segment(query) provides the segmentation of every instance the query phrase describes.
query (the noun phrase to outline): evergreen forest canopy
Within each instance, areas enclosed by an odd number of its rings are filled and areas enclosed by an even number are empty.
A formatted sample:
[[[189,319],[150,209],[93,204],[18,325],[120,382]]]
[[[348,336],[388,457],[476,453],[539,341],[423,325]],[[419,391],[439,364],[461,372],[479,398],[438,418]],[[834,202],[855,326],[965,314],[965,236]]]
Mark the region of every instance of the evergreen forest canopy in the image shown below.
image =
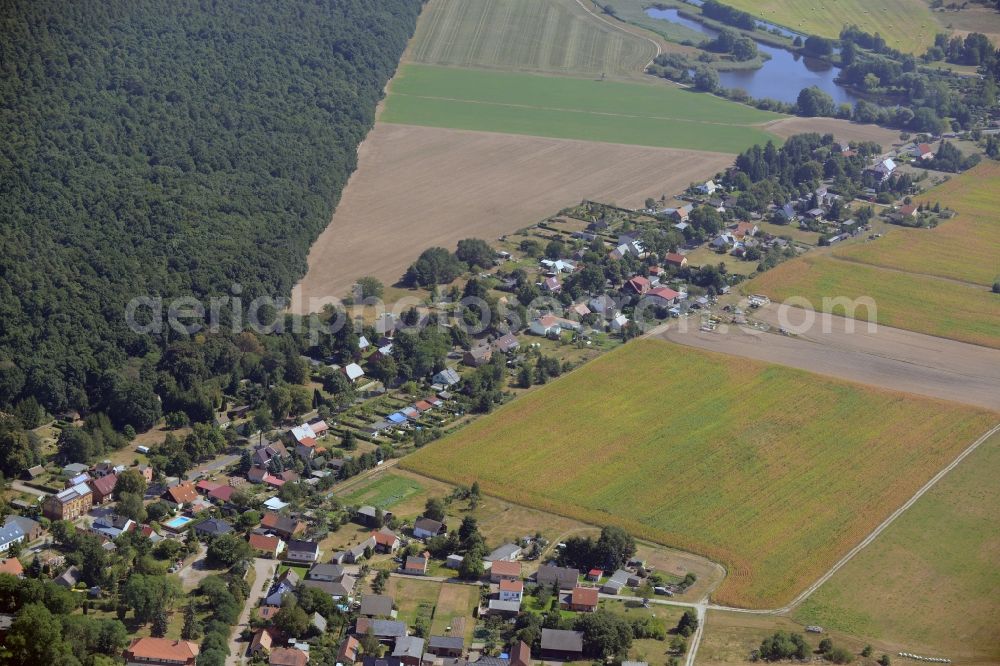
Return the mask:
[[[36,402],[53,413],[68,408],[113,411],[114,400],[157,410],[152,381],[129,357],[156,358],[169,341],[164,337],[134,334],[125,325],[124,306],[133,296],[227,295],[238,282],[245,303],[260,295],[285,296],[304,271],[307,249],[326,223],[356,162],[356,147],[373,124],[375,107],[413,29],[423,0],[119,0],[74,2],[18,0],[6,4],[0,38],[0,126],[4,140],[0,146],[0,412]],[[143,426],[148,414],[115,418],[115,425]]]

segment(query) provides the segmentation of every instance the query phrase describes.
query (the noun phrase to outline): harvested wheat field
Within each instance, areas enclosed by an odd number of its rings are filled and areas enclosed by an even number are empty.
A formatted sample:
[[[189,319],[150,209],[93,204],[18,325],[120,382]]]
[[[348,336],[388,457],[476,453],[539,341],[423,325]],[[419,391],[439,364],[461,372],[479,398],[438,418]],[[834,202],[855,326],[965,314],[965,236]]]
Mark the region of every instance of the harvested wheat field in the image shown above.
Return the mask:
[[[709,177],[732,163],[733,156],[727,154],[378,123],[359,150],[359,166],[345,189],[332,221],[312,246],[308,259],[308,272],[293,294],[293,312],[311,312],[309,298],[343,297],[357,278],[371,274],[389,284],[395,283],[423,249],[438,245],[451,248],[462,238],[478,237],[490,240],[537,222],[585,198],[639,207],[645,198],[683,189],[692,181]]]
[[[838,141],[872,141],[878,143],[885,149],[889,149],[893,143],[899,143],[899,131],[886,128],[871,124],[863,124],[832,118],[787,117],[768,123],[762,127],[768,131],[784,139],[794,135],[810,132],[823,134],[832,133]]]
[[[728,575],[712,598],[731,605],[771,608],[786,603],[808,586],[954,457],[996,422],[997,414],[952,403],[848,383],[790,368],[702,351],[652,339],[631,342],[402,459],[400,464],[419,473],[466,485],[477,479],[486,493],[596,524],[616,524],[641,537],[701,554],[726,565]]]

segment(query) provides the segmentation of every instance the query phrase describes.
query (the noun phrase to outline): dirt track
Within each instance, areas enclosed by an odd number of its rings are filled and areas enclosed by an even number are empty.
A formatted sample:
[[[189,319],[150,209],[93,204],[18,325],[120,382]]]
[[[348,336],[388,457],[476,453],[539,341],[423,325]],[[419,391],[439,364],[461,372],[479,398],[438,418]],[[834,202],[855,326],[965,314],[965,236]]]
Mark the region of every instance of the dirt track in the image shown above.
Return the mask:
[[[829,118],[818,118],[788,117],[764,125],[765,129],[783,138],[787,138],[795,134],[811,132],[816,132],[821,134],[832,133],[837,140],[856,141],[873,141],[880,144],[884,150],[888,150],[894,142],[899,142],[899,131],[887,129],[876,125],[854,123],[844,120]]]
[[[1000,411],[1000,351],[978,346],[881,326],[873,333],[868,332],[866,323],[816,313],[816,321],[805,333],[792,337],[746,330],[729,325],[727,332],[700,332],[698,318],[686,319],[687,328],[673,323],[663,335],[666,339],[690,346],[772,362],[866,384],[963,403]],[[757,311],[754,317],[780,327],[777,305],[772,304]],[[804,311],[795,310],[785,322],[801,324]],[[847,333],[848,323],[854,323],[854,333]]]
[[[356,279],[371,274],[387,284],[395,283],[423,249],[437,245],[453,249],[458,240],[475,236],[489,240],[534,223],[587,197],[632,207],[641,205],[645,198],[679,191],[696,179],[709,177],[732,163],[733,156],[727,154],[378,123],[359,149],[359,167],[349,181],[332,221],[310,249],[308,274],[296,288],[292,312],[309,312],[309,298],[343,297]]]

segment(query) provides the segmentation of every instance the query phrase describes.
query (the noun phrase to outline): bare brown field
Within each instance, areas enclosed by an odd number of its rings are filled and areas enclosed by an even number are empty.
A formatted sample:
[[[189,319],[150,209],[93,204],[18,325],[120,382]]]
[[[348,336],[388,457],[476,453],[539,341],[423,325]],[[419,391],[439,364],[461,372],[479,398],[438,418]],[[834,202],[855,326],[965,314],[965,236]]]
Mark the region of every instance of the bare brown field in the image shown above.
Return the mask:
[[[958,11],[950,11],[934,12],[935,18],[953,34],[963,37],[969,33],[976,32],[984,34],[995,44],[1000,43],[1000,13],[988,7],[974,4],[969,4],[964,8]]]
[[[682,189],[692,181],[709,176],[731,164],[733,157],[729,154],[378,123],[359,149],[359,166],[347,185],[331,222],[310,249],[307,274],[293,292],[292,312],[302,313],[321,309],[319,305],[310,308],[310,299],[343,297],[357,278],[371,274],[388,284],[395,283],[423,249],[438,245],[451,248],[462,238],[477,237],[489,240],[539,221],[563,207],[590,198],[632,207],[641,205],[645,198]]]
[[[811,327],[800,335],[789,337],[730,326],[728,332],[703,333],[695,320],[683,321],[670,327],[663,335],[666,339],[689,346],[787,365],[808,371],[890,389],[958,402],[1000,411],[1000,351],[984,347],[879,325],[874,333],[867,330],[867,323],[821,313],[815,313]],[[790,308],[784,322],[779,315],[777,305],[773,304],[755,312],[754,317],[776,327],[790,324],[797,325],[805,321],[806,311]]]
[[[862,124],[831,118],[810,118],[793,116],[770,122],[762,127],[766,130],[784,139],[796,134],[815,132],[822,134],[831,133],[839,140],[854,141],[873,141],[879,144],[885,149],[890,148],[892,144],[899,141],[899,130],[893,130],[870,124]]]

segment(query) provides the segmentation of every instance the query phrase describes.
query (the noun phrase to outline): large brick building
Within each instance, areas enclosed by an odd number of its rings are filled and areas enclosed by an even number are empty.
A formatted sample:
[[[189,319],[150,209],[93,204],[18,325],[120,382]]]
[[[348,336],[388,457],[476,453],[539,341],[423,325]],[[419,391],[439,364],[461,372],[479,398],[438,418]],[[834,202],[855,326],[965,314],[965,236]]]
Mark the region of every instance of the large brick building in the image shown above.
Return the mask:
[[[93,490],[85,483],[80,483],[46,498],[43,504],[43,515],[52,520],[72,520],[86,513],[93,507]]]

